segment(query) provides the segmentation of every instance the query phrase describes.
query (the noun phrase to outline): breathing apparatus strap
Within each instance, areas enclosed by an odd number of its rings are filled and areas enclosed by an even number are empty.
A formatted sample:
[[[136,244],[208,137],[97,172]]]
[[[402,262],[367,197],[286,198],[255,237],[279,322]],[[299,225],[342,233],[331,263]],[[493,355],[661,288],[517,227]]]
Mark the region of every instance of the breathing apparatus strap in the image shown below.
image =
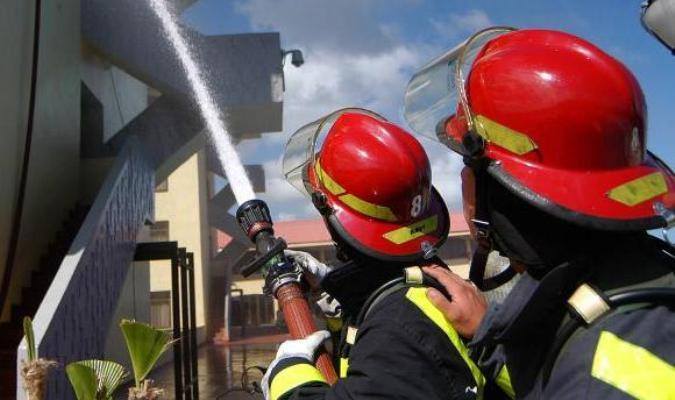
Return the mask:
[[[625,289],[610,295],[586,283],[582,283],[568,300],[569,319],[559,330],[551,347],[546,356],[542,369],[542,387],[546,387],[550,379],[553,368],[564,347],[577,330],[584,328],[586,333],[596,322],[613,314],[632,309],[631,306],[649,307],[662,306],[671,307],[675,306],[675,288],[667,287],[653,287],[633,289]]]
[[[476,159],[466,157],[464,162],[473,170],[475,182],[475,216],[472,220],[476,231],[477,246],[473,254],[470,265],[469,278],[481,291],[487,291],[492,290],[504,284],[513,278],[515,271],[511,266],[498,274],[489,278],[485,278],[485,271],[489,255],[493,248],[493,234],[487,205],[488,189],[487,169],[486,166],[487,160],[482,158]]]

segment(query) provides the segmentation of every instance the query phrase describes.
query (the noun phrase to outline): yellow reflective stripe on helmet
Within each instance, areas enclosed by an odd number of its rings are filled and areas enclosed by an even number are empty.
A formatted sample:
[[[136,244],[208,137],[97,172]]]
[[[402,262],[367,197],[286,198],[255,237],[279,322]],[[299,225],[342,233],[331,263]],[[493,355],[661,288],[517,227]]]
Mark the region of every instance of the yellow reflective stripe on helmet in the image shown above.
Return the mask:
[[[496,378],[496,383],[500,388],[509,398],[514,399],[515,397],[515,392],[512,386],[509,373],[505,364],[500,370]]]
[[[347,358],[341,357],[339,360],[339,374],[340,378],[344,378],[347,377],[347,373],[349,366],[349,359]]]
[[[389,207],[374,204],[361,199],[351,194],[346,194],[339,197],[341,201],[351,208],[365,215],[379,219],[392,222],[398,220]]]
[[[383,234],[383,237],[396,244],[402,244],[414,239],[418,238],[428,233],[434,232],[437,228],[438,224],[438,216],[434,215],[425,219],[404,227]]]
[[[647,350],[641,347],[623,340],[611,332],[603,331],[600,336],[593,360],[591,375],[596,378],[636,398],[656,400],[675,399],[675,367]]]
[[[318,370],[317,368],[310,364],[301,363],[299,364],[292,365],[278,372],[274,377],[270,387],[270,396],[272,400],[277,400],[290,391],[302,385],[312,382],[320,382],[327,383],[325,379]]]
[[[668,191],[666,180],[661,172],[655,172],[625,183],[610,190],[607,194],[609,198],[628,206],[634,206],[655,197]]]
[[[532,140],[529,136],[511,129],[492,120],[482,115],[477,115],[474,122],[476,128],[476,132],[486,140],[519,155],[525,154],[536,149],[537,145]]]
[[[317,178],[330,193],[339,197],[341,201],[354,210],[371,217],[392,222],[398,220],[389,207],[374,204],[359,198],[352,194],[343,194],[347,191],[343,187],[330,177],[322,168],[318,159],[315,165],[315,170]]]
[[[339,195],[345,192],[345,189],[331,178],[322,168],[318,159],[315,165],[315,169],[316,175],[318,179],[331,194],[335,195]]]
[[[414,304],[436,325],[446,334],[451,342],[457,350],[469,369],[476,383],[478,390],[477,399],[482,399],[485,382],[485,378],[482,374],[477,366],[469,356],[468,349],[464,344],[456,331],[437,308],[429,301],[426,295],[427,287],[411,287],[406,294],[406,298]]]

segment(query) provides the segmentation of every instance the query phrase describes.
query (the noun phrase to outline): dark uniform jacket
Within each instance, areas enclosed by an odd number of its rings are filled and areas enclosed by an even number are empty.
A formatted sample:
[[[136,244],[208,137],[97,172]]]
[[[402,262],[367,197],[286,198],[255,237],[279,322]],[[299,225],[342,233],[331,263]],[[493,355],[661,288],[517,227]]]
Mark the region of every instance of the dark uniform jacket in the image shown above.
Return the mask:
[[[348,360],[342,360],[339,380],[333,387],[329,387],[315,368],[304,359],[292,359],[279,363],[271,373],[270,380],[271,399],[445,399],[507,398],[493,386],[485,384],[485,379],[468,355],[468,350],[456,332],[446,321],[438,310],[427,300],[425,287],[404,287],[375,304],[365,320],[358,329],[353,346],[346,343],[348,327],[344,326],[341,354],[348,352]],[[500,393],[492,397],[492,391]]]
[[[517,399],[675,399],[675,310],[664,305],[646,304],[623,306],[609,312],[589,326],[582,326],[567,340],[559,353],[551,355],[551,348],[563,323],[572,318],[567,311],[567,299],[581,283],[587,282],[606,294],[611,294],[623,289],[654,287],[675,287],[675,261],[668,253],[674,250],[658,240],[646,237],[602,253],[590,266],[572,262],[556,267],[539,280],[524,276],[501,306],[491,306],[471,344],[473,354],[480,356],[479,363],[489,377],[506,364]],[[552,357],[550,376],[545,385],[543,371],[548,357]]]

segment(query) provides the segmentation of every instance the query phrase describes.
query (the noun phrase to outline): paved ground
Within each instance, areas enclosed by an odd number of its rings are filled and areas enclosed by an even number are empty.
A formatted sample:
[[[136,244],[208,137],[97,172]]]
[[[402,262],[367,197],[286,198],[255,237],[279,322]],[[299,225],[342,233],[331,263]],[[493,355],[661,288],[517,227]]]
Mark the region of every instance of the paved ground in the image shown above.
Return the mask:
[[[258,365],[267,366],[276,353],[277,344],[266,339],[268,343],[236,344],[228,346],[219,346],[208,344],[201,347],[198,354],[198,376],[200,396],[200,400],[246,400],[263,399],[261,394],[248,394],[242,390],[242,374],[246,368]],[[173,376],[174,372],[172,363],[168,363],[157,370],[151,376],[158,386],[165,389],[165,395],[162,399],[174,399],[174,393]],[[260,372],[254,369],[247,374],[250,388],[253,381],[259,382],[262,376]],[[126,389],[121,389],[119,394],[126,393]],[[276,339],[285,339],[281,337]]]

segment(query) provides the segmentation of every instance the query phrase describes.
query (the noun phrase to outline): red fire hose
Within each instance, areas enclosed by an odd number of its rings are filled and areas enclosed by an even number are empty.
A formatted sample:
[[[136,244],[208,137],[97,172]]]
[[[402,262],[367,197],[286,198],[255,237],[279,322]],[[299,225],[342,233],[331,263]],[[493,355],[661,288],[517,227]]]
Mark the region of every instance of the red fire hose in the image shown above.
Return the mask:
[[[260,270],[265,278],[265,291],[275,296],[282,310],[286,324],[293,339],[302,339],[318,330],[314,322],[309,305],[302,291],[299,283],[302,279],[302,271],[283,254],[287,244],[282,239],[274,237],[270,212],[263,200],[253,199],[242,204],[237,211],[237,220],[245,233],[255,243],[258,256],[249,264],[241,270],[242,276],[248,276]],[[338,378],[330,357],[322,345],[319,350],[316,365],[329,384],[334,384]]]
[[[317,331],[308,303],[297,283],[289,283],[284,285],[277,290],[275,295],[282,310],[290,334],[293,339],[298,339],[303,338]],[[330,357],[323,346],[319,350],[316,363],[316,366],[330,385],[334,385],[338,378]]]

